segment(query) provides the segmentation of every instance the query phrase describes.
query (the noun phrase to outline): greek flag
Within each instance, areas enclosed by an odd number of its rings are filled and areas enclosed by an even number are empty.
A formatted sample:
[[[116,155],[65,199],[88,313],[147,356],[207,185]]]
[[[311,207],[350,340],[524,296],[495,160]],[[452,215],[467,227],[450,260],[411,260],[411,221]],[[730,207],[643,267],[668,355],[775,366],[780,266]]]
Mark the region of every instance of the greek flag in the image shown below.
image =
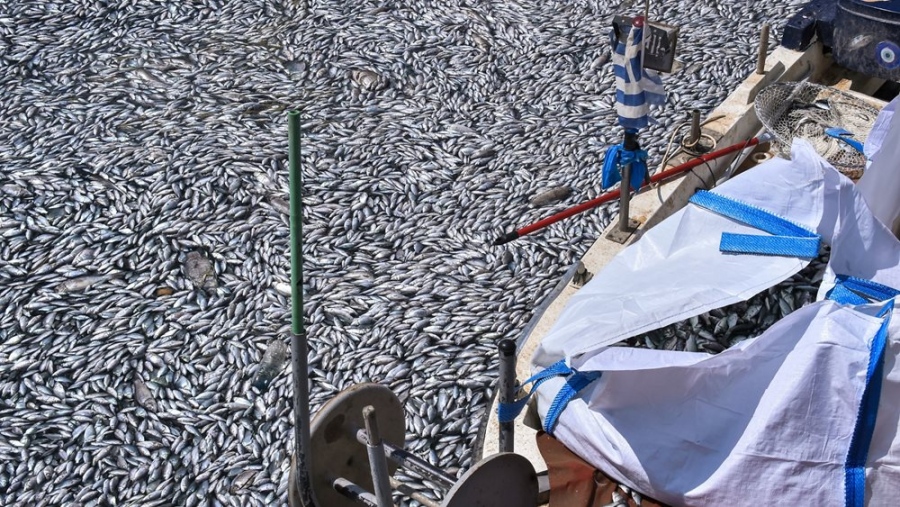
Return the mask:
[[[613,31],[612,42],[615,48],[612,58],[614,71],[616,78],[616,97],[617,111],[620,125],[627,129],[640,129],[646,127],[651,119],[649,115],[650,105],[662,105],[665,101],[665,92],[660,78],[656,72],[642,67],[644,21],[642,17],[637,17],[630,29],[626,27],[627,33],[625,42],[619,41]]]

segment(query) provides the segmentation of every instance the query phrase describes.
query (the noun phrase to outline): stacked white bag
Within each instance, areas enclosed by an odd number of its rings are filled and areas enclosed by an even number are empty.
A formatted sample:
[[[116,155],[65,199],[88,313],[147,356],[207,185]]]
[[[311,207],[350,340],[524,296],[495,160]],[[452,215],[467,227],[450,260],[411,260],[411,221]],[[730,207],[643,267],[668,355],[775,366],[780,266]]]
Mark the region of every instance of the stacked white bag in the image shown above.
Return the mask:
[[[716,355],[608,346],[614,343],[750,297],[800,272],[809,260],[792,257],[723,253],[718,249],[723,232],[762,235],[766,233],[691,204],[646,233],[640,241],[624,250],[573,297],[533,358],[537,371],[561,360],[577,371],[602,373],[563,408],[552,429],[554,436],[576,453],[617,480],[670,505],[861,505],[862,492],[854,492],[852,476],[864,473],[865,505],[895,505],[900,481],[900,320],[886,303],[844,304],[824,299],[839,274],[900,288],[900,242],[871,211],[857,187],[821,159],[807,143],[796,141],[789,161],[774,159],[724,183],[713,192],[765,210],[818,233],[831,248],[831,257],[817,302],[792,313],[760,335]],[[874,339],[883,325],[888,333],[875,427],[866,434],[867,446],[860,444],[860,407],[864,392],[877,382],[868,381]],[[567,381],[562,376],[545,381],[536,390],[539,412],[546,423],[548,410]],[[900,121],[887,122],[882,151],[900,147]],[[862,455],[865,466],[852,467],[851,446]]]
[[[900,168],[900,145],[897,141],[900,137],[900,121],[894,121],[894,114],[900,101],[900,97],[893,100],[879,115],[865,145],[865,153],[869,160],[868,167],[859,182],[858,187],[873,213],[879,220],[895,232],[899,229],[897,219],[900,215],[900,179],[896,176]]]

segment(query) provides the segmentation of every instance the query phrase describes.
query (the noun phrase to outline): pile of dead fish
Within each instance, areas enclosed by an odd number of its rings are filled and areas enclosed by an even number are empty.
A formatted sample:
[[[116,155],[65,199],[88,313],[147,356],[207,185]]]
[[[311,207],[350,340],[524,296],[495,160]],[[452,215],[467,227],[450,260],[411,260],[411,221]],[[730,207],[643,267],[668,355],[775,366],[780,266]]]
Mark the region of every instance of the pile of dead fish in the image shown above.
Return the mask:
[[[746,301],[737,303],[702,314],[626,340],[621,345],[643,348],[697,352],[718,353],[742,341],[759,336],[774,323],[795,310],[814,302],[829,259],[830,249],[825,248],[821,254],[802,270],[785,281],[755,295]]]
[[[64,2],[5,2],[0,5],[0,301],[0,503],[7,505],[272,505],[285,503],[292,434],[290,368],[264,379],[256,371],[269,343],[289,338],[286,110],[303,112],[305,310],[310,341],[313,409],[353,382],[386,383],[406,402],[408,448],[452,473],[471,465],[472,443],[495,381],[495,344],[501,337],[516,337],[565,269],[578,259],[613,216],[614,208],[596,210],[504,247],[489,246],[497,234],[600,194],[599,167],[608,144],[618,142],[608,32],[614,2],[302,1],[182,2],[73,0]],[[684,66],[668,79],[669,102],[641,139],[653,158],[663,150],[664,138],[692,107],[708,113],[754,68],[758,29],[766,20],[779,28],[800,1],[654,2],[650,15],[682,27],[678,55]],[[529,207],[535,195],[561,185],[571,193],[552,205]],[[284,359],[284,350],[270,353],[272,364]]]

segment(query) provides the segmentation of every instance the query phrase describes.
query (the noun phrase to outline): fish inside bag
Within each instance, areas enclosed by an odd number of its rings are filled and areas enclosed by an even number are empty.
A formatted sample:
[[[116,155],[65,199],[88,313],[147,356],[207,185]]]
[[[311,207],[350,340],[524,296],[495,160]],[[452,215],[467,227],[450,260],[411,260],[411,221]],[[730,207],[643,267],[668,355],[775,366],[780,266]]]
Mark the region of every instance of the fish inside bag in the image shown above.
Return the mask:
[[[887,505],[900,488],[900,328],[892,306],[900,280],[900,242],[875,218],[851,181],[832,168],[804,141],[795,141],[790,162],[776,158],[726,182],[714,191],[697,193],[690,204],[658,225],[615,258],[571,299],[533,357],[533,390],[544,429],[583,459],[625,485],[672,506],[694,506],[769,502],[781,505]],[[718,355],[613,347],[614,343],[746,299],[798,273],[824,245],[831,245],[831,258],[816,302],[790,313],[756,338],[741,342]]]

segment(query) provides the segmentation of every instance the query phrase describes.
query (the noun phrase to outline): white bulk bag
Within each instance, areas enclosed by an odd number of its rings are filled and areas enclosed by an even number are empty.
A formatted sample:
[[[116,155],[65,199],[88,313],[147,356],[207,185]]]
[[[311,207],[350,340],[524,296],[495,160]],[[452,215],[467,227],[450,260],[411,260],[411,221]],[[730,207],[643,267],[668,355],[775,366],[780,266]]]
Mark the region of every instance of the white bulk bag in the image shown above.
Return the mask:
[[[537,366],[545,368],[562,357],[577,369],[594,369],[588,362],[592,352],[621,340],[653,330],[710,310],[745,300],[795,274],[808,264],[809,259],[729,254],[718,251],[722,233],[764,234],[756,229],[697,206],[688,205],[645,233],[639,241],[627,247],[570,299],[555,325],[543,340],[533,359]],[[804,159],[801,163],[776,158],[732,179],[715,189],[714,193],[760,207],[819,233],[827,244],[831,242],[837,209],[825,209],[827,203],[836,208],[838,202],[834,195],[840,191],[839,174],[819,157],[808,143],[798,140],[793,149],[795,160]]]
[[[875,315],[881,305],[848,306],[825,300],[796,311],[757,338],[746,341],[718,355],[611,347],[607,345],[752,296],[798,272],[807,262],[798,258],[725,254],[718,249],[723,232],[763,233],[691,204],[645,234],[638,243],[627,248],[573,298],[534,356],[538,370],[561,360],[579,372],[601,373],[557,414],[553,435],[576,453],[617,480],[665,503],[693,506],[768,502],[783,505],[843,505],[847,455],[865,385],[871,342],[885,320]],[[832,259],[821,294],[833,287],[836,273],[873,279],[894,287],[900,286],[900,246],[890,232],[876,220],[853,185],[802,142],[795,142],[791,162],[774,160],[729,181],[715,191],[769,211],[817,231],[832,248]],[[899,319],[894,317],[889,335],[881,406],[865,469],[868,505],[886,505],[900,488],[900,371]],[[535,389],[540,416],[547,422],[547,412],[567,383],[562,377],[548,379]]]
[[[593,357],[602,374],[564,408],[552,434],[567,447],[614,479],[658,500],[674,506],[782,505],[844,506],[844,467],[866,379],[870,344],[883,322],[872,315],[878,308],[853,309],[827,300],[804,307],[773,325],[760,337],[743,342],[717,355],[609,347]],[[889,505],[900,487],[900,445],[896,440],[898,418],[896,397],[883,404],[870,457],[868,487],[876,489],[878,501],[868,505]],[[552,379],[537,389],[538,405],[545,411],[562,385],[561,379]],[[882,392],[900,396],[900,366],[893,364]],[[900,354],[900,343],[891,339],[889,354]],[[900,336],[895,317],[892,336]]]
[[[893,229],[900,214],[900,115],[894,114],[900,100],[899,96],[881,111],[866,141],[865,152],[870,159],[868,166],[858,184],[860,190],[877,218],[888,227]]]

